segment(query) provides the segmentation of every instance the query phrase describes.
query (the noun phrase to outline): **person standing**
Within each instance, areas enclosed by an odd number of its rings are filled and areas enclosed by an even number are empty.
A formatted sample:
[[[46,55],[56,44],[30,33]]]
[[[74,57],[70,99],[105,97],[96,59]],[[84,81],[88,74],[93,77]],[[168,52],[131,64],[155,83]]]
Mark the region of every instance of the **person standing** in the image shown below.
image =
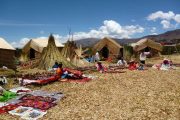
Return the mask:
[[[144,51],[140,53],[140,63],[145,64],[146,58],[147,55],[151,53],[149,52],[144,52]]]
[[[95,55],[95,60],[96,62],[100,60],[99,52],[97,51]]]

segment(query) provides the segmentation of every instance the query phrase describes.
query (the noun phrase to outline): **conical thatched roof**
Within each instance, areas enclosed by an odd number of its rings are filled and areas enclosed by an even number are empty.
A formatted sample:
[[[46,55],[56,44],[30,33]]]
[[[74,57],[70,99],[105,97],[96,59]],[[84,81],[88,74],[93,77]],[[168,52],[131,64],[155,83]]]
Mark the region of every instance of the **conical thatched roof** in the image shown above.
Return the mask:
[[[44,69],[46,70],[50,68],[52,68],[52,67],[57,60],[57,62],[61,62],[63,63],[63,67],[69,67],[71,68],[75,66],[72,64],[63,57],[56,46],[55,43],[54,37],[51,34],[48,41],[48,43],[47,48],[44,48],[42,54],[40,61],[38,64],[38,68],[40,69]]]
[[[75,53],[75,49],[77,49],[76,43],[74,41],[70,41],[68,40],[65,45],[61,52],[62,55],[66,58],[70,59],[70,60],[74,58]]]
[[[81,54],[82,54],[82,48],[79,48],[77,47],[75,42],[73,41],[67,41],[67,42],[64,47],[61,53],[62,53],[62,55],[66,58],[73,64],[78,67],[82,67],[90,65],[90,63],[83,58]]]

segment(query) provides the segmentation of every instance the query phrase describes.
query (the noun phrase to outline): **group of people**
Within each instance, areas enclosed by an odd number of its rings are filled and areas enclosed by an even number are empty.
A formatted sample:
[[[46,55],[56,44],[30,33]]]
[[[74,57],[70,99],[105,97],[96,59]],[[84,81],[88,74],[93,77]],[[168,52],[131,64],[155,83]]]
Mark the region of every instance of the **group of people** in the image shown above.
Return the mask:
[[[132,60],[128,62],[122,57],[118,58],[120,59],[118,60],[116,65],[120,67],[127,68],[130,70],[144,70],[145,63],[146,59],[146,56],[150,54],[150,52],[144,52],[144,51],[140,53],[140,59],[139,57],[140,62],[135,62],[137,61]],[[100,61],[97,61],[96,67],[98,71],[102,73],[107,71],[107,67],[106,67],[103,65],[102,64]]]

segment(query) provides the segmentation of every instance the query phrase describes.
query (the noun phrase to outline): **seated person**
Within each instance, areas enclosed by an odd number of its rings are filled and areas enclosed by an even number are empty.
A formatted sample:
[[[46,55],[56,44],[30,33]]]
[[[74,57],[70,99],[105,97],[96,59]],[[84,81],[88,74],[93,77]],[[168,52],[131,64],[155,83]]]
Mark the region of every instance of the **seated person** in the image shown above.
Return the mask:
[[[118,61],[117,64],[119,66],[125,66],[123,67],[127,66],[127,63],[123,58],[122,56]]]
[[[64,68],[63,70],[63,74],[61,76],[62,79],[66,79],[64,78],[69,79],[82,79],[83,77],[83,73],[80,71],[67,68]]]
[[[163,62],[159,64],[154,64],[152,67],[159,70],[164,70],[175,69],[175,67],[173,65],[172,61],[165,58],[164,58]]]
[[[58,63],[58,68],[56,70],[56,74],[60,76],[63,74],[63,70],[62,66],[63,66],[61,62],[59,65]]]
[[[103,66],[101,62],[97,62],[96,67],[99,72],[102,73],[106,71],[104,66]]]
[[[131,70],[136,70],[137,68],[137,63],[133,60],[132,59],[129,63],[128,69]]]
[[[170,67],[170,63],[169,60],[165,58],[163,61],[163,63],[161,65],[160,70],[166,70],[170,69],[171,65]]]
[[[55,62],[55,63],[52,67],[53,70],[57,70],[59,64],[57,63],[59,62]]]

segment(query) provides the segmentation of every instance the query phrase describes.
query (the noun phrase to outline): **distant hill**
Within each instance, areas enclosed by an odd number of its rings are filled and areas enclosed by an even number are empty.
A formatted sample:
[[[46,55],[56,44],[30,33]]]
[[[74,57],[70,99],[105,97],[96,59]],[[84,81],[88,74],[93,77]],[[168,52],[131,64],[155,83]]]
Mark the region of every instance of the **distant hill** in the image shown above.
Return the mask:
[[[87,39],[83,39],[77,40],[75,41],[78,46],[81,45],[83,46],[81,47],[90,47],[96,44],[100,39],[98,38],[85,38]]]
[[[139,38],[126,39],[122,39],[112,38],[113,39],[120,44],[123,44],[121,45],[126,44],[136,42],[143,38],[150,38],[154,40],[154,41],[161,42],[176,43],[180,43],[180,29],[176,29],[176,30],[169,31],[158,35],[150,35]],[[96,44],[100,39],[96,38],[89,38],[85,39],[82,39],[74,41],[78,44],[76,45],[80,45],[81,43],[82,47],[90,47]]]
[[[176,29],[178,30],[169,31],[162,34],[156,35],[151,35],[143,37],[144,38],[151,38],[158,42],[169,42],[176,43],[180,43],[180,29]]]

